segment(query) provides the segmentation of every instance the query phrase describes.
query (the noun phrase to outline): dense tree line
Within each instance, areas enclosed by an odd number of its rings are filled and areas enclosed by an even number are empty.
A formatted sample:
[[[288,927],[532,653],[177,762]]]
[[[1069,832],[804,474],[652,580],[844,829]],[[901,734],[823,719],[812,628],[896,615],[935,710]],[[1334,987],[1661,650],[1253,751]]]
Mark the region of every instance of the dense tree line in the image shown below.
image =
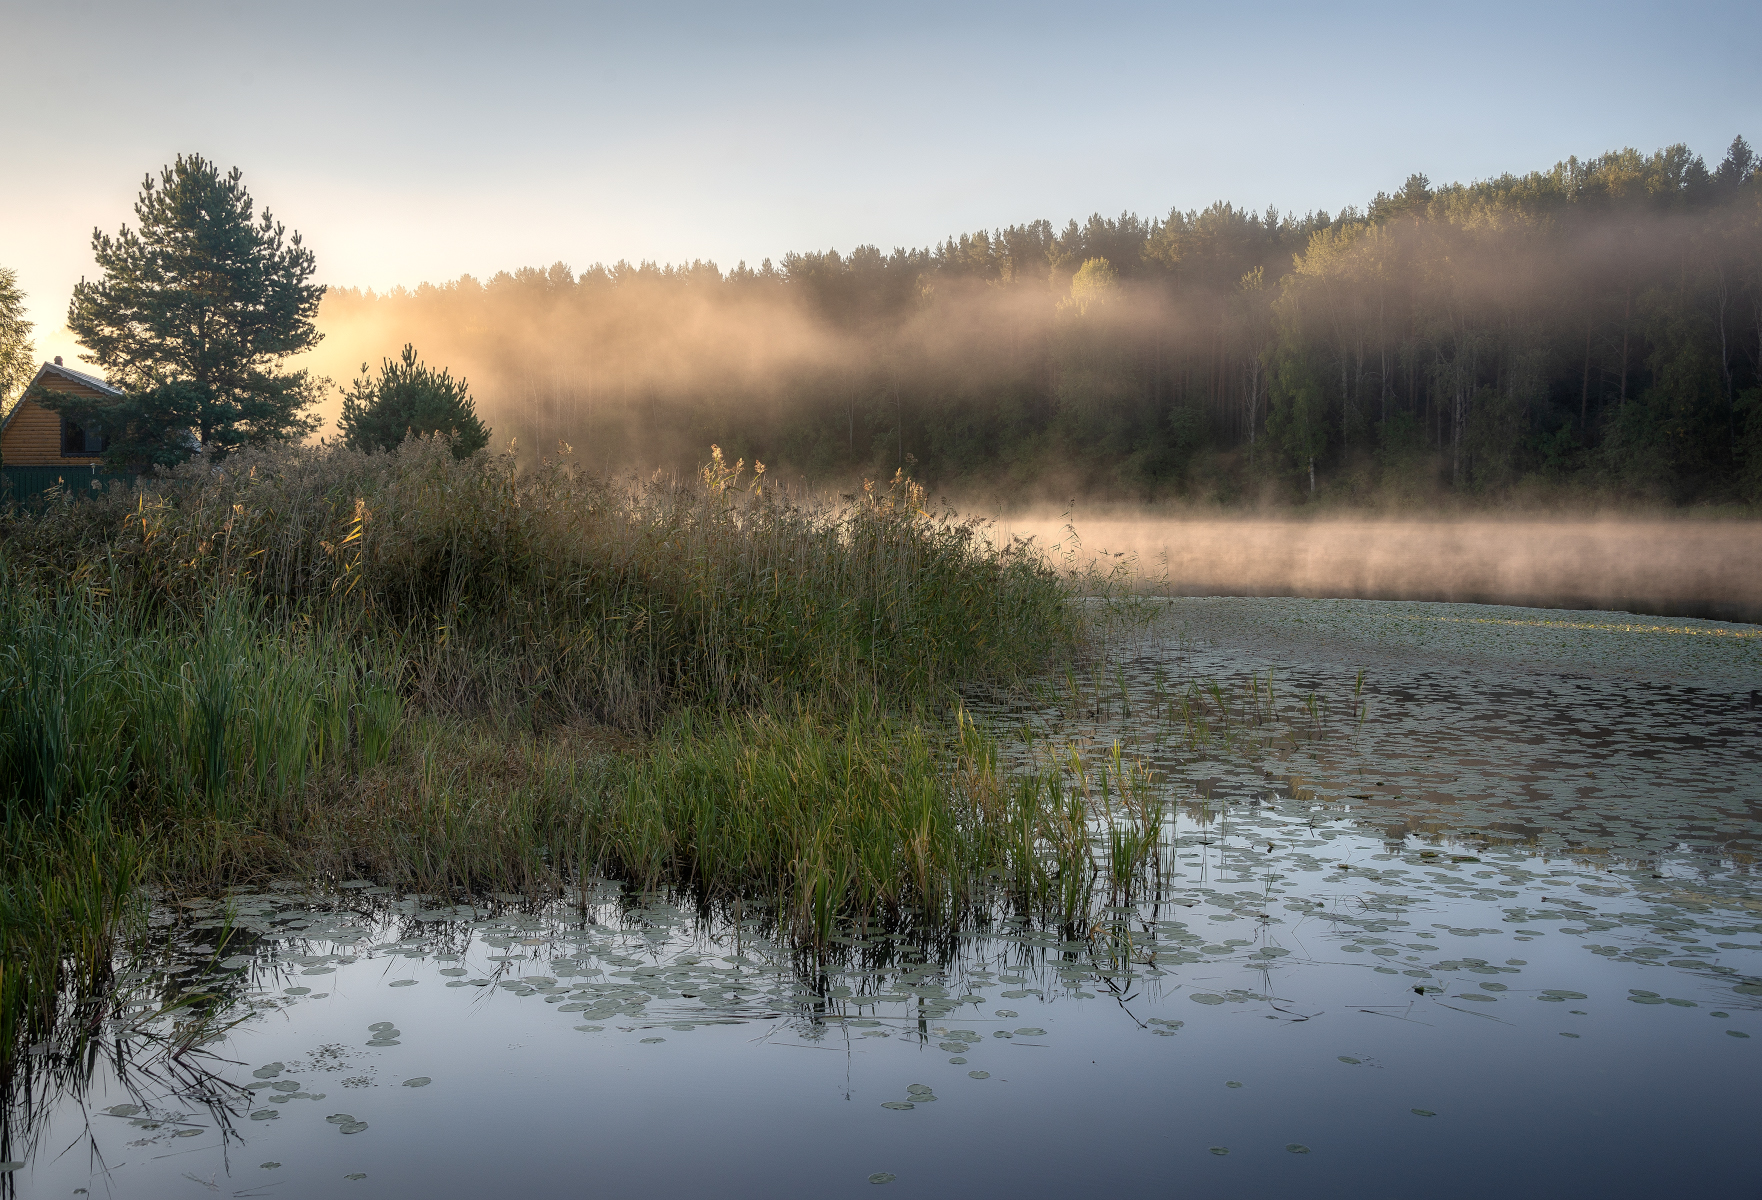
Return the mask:
[[[708,262],[531,269],[383,294],[332,288],[319,321],[345,355],[412,340],[430,357],[469,371],[488,421],[532,450],[563,441],[602,465],[688,465],[711,441],[823,482],[909,467],[938,486],[1054,496],[1077,490],[1140,498],[1427,500],[1583,491],[1688,503],[1762,500],[1762,189],[1749,146],[1738,138],[1714,169],[1682,146],[1569,160],[1545,171],[1435,188],[1423,175],[1340,214],[1249,212],[1225,203],[1148,220],[1130,214],[1055,227],[1044,221],[961,235],[931,248],[801,253],[725,272]]]

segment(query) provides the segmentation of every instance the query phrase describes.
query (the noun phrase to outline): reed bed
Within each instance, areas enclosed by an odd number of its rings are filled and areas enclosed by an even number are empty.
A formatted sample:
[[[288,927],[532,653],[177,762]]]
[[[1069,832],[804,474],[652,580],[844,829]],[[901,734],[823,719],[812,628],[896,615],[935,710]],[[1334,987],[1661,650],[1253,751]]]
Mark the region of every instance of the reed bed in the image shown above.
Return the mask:
[[[1034,549],[1020,542],[992,548],[974,522],[926,510],[922,490],[904,477],[834,501],[792,495],[716,452],[696,478],[610,481],[553,461],[516,473],[512,454],[456,460],[440,440],[414,438],[394,455],[367,455],[338,447],[280,448],[236,454],[217,470],[195,463],[144,490],[113,489],[99,500],[55,505],[0,527],[17,570],[49,581],[83,574],[110,580],[119,593],[153,605],[195,606],[221,581],[329,627],[395,644],[411,671],[407,691],[426,706],[465,713],[525,714],[535,723],[585,718],[629,729],[651,728],[680,705],[745,706],[807,693],[846,705],[871,696],[892,704],[948,692],[958,685],[1015,680],[1074,650],[1082,633],[1059,578]]]
[[[586,871],[696,889],[707,900],[765,899],[807,940],[847,913],[909,907],[939,919],[958,912],[981,886],[1003,880],[1042,901],[1094,874],[1082,815],[1055,782],[1003,783],[976,729],[945,717],[960,688],[1007,687],[1080,649],[1086,629],[1065,581],[1028,545],[991,546],[973,523],[926,510],[922,491],[903,477],[830,502],[793,496],[717,452],[696,478],[608,482],[555,461],[521,474],[507,455],[454,459],[444,442],[414,439],[394,455],[368,455],[328,446],[247,452],[104,496],[0,513],[0,797],[5,816],[0,1063],[48,1029],[60,1009],[102,990],[110,946],[144,882],[200,889],[275,874],[365,875],[432,893],[502,890],[555,894]]]

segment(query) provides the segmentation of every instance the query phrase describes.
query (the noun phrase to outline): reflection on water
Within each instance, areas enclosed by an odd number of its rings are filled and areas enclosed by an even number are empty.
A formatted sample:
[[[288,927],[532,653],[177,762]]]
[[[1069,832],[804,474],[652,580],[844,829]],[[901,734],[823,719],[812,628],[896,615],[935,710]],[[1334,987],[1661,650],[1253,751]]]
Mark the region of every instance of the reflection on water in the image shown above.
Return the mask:
[[[350,881],[335,889],[265,888],[154,910],[152,937],[120,974],[129,1001],[72,1062],[46,1047],[30,1061],[3,1155],[25,1164],[6,1178],[21,1196],[449,1196],[492,1190],[836,1195],[879,1186],[910,1195],[1252,1194],[1635,1195],[1746,1190],[1762,1026],[1762,894],[1752,873],[1761,782],[1756,638],[1533,625],[1522,610],[1306,601],[1178,601],[1161,634],[1124,650],[1096,678],[1055,680],[1030,701],[983,714],[1022,760],[1056,758],[1098,799],[1109,763],[1139,758],[1165,809],[1144,894],[1108,895],[1105,835],[1089,919],[1062,927],[1002,908],[957,936],[931,937],[903,922],[851,926],[816,958],[771,940],[764,910],[705,914],[673,897],[628,895],[604,881],[540,913],[505,895],[458,906]]]

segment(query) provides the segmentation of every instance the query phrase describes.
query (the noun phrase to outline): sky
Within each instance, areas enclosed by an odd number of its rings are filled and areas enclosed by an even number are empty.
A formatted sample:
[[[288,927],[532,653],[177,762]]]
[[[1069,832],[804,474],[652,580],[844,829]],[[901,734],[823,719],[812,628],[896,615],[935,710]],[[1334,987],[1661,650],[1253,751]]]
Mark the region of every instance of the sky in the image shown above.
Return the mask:
[[[1716,163],[1735,134],[1762,140],[1762,92],[1754,59],[1762,8],[1753,3],[1604,3],[1279,5],[960,3],[412,3],[156,3],[151,0],[0,0],[7,63],[0,106],[0,264],[18,270],[41,357],[79,354],[63,323],[74,283],[92,270],[91,231],[129,223],[143,177],[188,151],[242,169],[248,189],[315,250],[321,282],[378,289],[562,262],[712,259],[725,268],[794,250],[931,244],[953,234],[1025,221],[1199,208],[1215,200],[1300,211],[1360,204],[1419,170],[1438,183],[1543,168],[1565,157],[1683,142]]]

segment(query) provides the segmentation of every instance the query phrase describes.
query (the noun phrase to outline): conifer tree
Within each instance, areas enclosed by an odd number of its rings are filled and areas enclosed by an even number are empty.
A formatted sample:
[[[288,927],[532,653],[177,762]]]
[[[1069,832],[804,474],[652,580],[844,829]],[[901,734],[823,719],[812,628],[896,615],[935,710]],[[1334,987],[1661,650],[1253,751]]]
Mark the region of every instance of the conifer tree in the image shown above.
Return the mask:
[[[200,155],[180,156],[155,179],[149,174],[135,207],[139,229],[123,226],[114,237],[94,229],[93,252],[103,275],[76,285],[67,323],[94,362],[130,397],[109,412],[84,413],[111,430],[112,459],[162,462],[186,454],[191,433],[204,449],[222,453],[237,446],[302,436],[319,425],[306,411],[317,400],[317,388],[306,372],[283,370],[285,359],[315,345],[321,337],[313,323],[325,288],[310,282],[316,268],[313,254],[265,209],[259,218],[237,167],[225,175]]]
[[[437,372],[420,361],[412,345],[406,343],[398,360],[384,359],[377,379],[371,378],[365,362],[351,390],[345,393],[339,427],[346,444],[357,450],[390,452],[409,436],[443,434],[450,438],[454,455],[463,459],[489,443],[490,431],[478,418],[465,379],[454,380],[446,368]]]
[[[34,351],[30,336],[33,325],[24,315],[24,293],[17,287],[16,271],[0,266],[0,413],[4,413],[6,405],[30,378],[34,368]]]

